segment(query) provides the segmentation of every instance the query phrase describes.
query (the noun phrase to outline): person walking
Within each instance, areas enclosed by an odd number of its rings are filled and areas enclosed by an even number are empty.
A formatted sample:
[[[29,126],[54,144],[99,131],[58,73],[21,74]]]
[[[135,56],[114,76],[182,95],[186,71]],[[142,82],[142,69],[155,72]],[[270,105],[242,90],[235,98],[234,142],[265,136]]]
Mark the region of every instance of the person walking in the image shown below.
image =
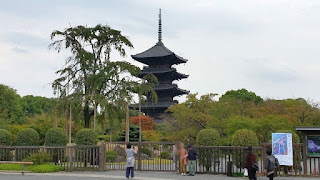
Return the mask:
[[[247,152],[245,160],[245,165],[244,167],[248,169],[248,176],[250,180],[254,180],[258,179],[256,177],[256,170],[252,168],[252,164],[255,163],[256,163],[256,155],[253,153],[252,148],[250,145],[247,150]]]
[[[131,145],[132,144],[127,144],[126,155],[127,153],[126,169],[126,178],[129,178],[130,172],[131,174],[131,178],[135,177],[134,176],[134,169],[135,161],[134,154],[138,154],[137,153],[135,149],[136,148]]]
[[[179,154],[180,158],[179,164],[179,168],[181,175],[185,176],[186,174],[186,165],[189,164],[185,161],[187,161],[188,152],[185,147],[183,143],[181,141],[179,144],[179,148],[177,153]]]
[[[273,180],[274,175],[274,171],[276,164],[276,160],[274,156],[273,154],[272,156],[272,151],[271,149],[267,149],[266,152],[267,155],[265,159],[265,171],[264,171],[267,176],[268,178],[269,176],[269,180]]]
[[[188,165],[189,169],[189,173],[188,176],[194,176],[195,174],[196,163],[197,157],[197,153],[195,149],[192,149],[194,148],[190,145],[186,146],[188,147],[188,154],[187,158],[189,162]]]

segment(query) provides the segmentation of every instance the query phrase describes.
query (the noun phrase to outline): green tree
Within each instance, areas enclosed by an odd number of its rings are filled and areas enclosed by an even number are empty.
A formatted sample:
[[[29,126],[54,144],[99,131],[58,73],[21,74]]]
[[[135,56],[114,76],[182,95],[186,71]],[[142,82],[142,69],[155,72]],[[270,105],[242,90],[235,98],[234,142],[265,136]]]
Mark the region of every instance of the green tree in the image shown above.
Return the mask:
[[[17,91],[5,85],[1,84],[0,85],[0,121],[2,121],[10,123],[17,123],[21,124],[21,123],[25,122],[25,118],[20,104],[19,102],[20,96],[15,92]]]
[[[98,25],[94,27],[88,27],[80,26],[67,28],[65,31],[53,31],[50,39],[61,38],[55,41],[48,47],[56,49],[59,53],[64,44],[65,48],[70,49],[72,54],[66,61],[65,67],[56,72],[61,76],[53,82],[53,87],[56,93],[59,91],[61,96],[65,96],[67,93],[67,86],[74,98],[82,99],[83,105],[84,127],[89,128],[90,126],[90,119],[94,112],[90,111],[90,107],[95,110],[100,103],[107,104],[119,98],[126,96],[136,83],[130,78],[139,74],[140,70],[138,67],[134,66],[127,62],[111,61],[110,57],[112,50],[116,51],[122,56],[126,56],[125,47],[133,47],[132,43],[128,39],[128,38],[122,35],[120,31],[112,29],[108,26]]]
[[[129,141],[138,142],[139,140],[139,126],[135,125],[130,125],[129,132]],[[126,133],[124,130],[119,136],[118,141],[125,141],[125,137]],[[145,141],[144,136],[143,138],[143,133],[141,136],[141,140],[144,141]]]
[[[229,137],[227,140],[230,145],[230,142],[231,144],[230,138],[236,131],[242,129],[246,129],[251,130],[256,133],[260,143],[262,143],[269,142],[271,138],[271,134],[276,131],[278,130],[285,129],[293,129],[293,127],[289,120],[286,116],[272,115],[265,116],[258,118],[252,118],[244,116],[238,116],[240,115],[236,116],[232,116],[227,120],[227,124],[226,133],[227,131]]]
[[[9,131],[4,129],[0,129],[0,146],[7,146],[11,144],[11,135]]]
[[[215,102],[213,98],[217,95],[215,94],[211,94],[203,95],[198,99],[196,94],[188,94],[186,102],[179,104],[174,105],[169,107],[167,111],[171,114],[165,119],[165,123],[164,130],[170,138],[170,140],[179,141],[186,141],[188,138],[192,144],[196,142],[196,137],[199,131],[206,128],[208,124],[212,121],[213,116],[212,115],[212,110],[214,106]]]
[[[39,96],[28,95],[23,97],[20,100],[21,106],[23,111],[27,117],[34,117],[35,115],[39,115],[43,113],[48,113],[52,110],[53,110],[56,104],[56,100],[52,98],[41,97]]]
[[[245,89],[240,89],[236,91],[234,90],[227,91],[226,93],[219,98],[219,101],[227,101],[231,99],[233,99],[242,102],[252,102],[258,103],[263,102],[263,99],[259,96],[258,96],[253,92],[249,91]]]

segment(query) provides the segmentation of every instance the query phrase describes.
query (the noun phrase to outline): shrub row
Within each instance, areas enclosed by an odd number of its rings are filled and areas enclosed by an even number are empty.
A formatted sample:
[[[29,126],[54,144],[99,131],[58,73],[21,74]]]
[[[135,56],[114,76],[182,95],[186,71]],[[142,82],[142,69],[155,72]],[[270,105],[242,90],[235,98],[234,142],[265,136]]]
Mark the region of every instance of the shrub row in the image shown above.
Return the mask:
[[[16,140],[13,144],[19,146],[38,146],[39,144],[39,135],[37,131],[31,128],[25,128],[18,132]],[[59,128],[51,128],[46,132],[45,139],[45,145],[48,146],[65,146],[67,143],[67,137],[63,129]],[[96,145],[98,140],[98,138],[96,132],[91,129],[82,129],[77,133],[76,138],[76,144],[79,145]],[[11,145],[11,136],[10,132],[4,129],[0,129],[0,145],[5,146]]]

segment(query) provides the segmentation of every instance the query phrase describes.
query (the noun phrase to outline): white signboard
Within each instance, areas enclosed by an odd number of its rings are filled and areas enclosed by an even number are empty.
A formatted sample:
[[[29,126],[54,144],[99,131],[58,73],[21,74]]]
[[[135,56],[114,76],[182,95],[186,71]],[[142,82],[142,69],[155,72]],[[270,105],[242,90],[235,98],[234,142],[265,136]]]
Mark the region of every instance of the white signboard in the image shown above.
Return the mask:
[[[272,133],[272,151],[275,156],[278,160],[280,165],[293,166],[293,157],[292,138],[292,134],[290,133]]]

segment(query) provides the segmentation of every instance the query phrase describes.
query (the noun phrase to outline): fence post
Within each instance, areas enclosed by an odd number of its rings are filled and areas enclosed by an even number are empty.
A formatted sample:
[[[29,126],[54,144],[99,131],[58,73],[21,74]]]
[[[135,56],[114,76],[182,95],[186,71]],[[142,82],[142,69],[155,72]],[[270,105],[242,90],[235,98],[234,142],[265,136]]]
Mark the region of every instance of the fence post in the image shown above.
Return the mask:
[[[68,144],[67,147],[69,156],[68,154],[69,169],[69,171],[72,171],[73,167],[73,161],[72,157],[73,153],[72,152],[73,148],[71,144]]]
[[[263,173],[264,167],[264,163],[266,155],[266,145],[264,142],[262,145],[263,149],[262,147],[261,157],[261,161],[262,165],[261,163],[261,169]]]
[[[142,162],[142,146],[140,141],[138,144],[138,170],[141,171],[141,168],[142,164],[141,166]]]
[[[12,160],[17,161],[17,148],[15,146],[14,151],[14,159]]]
[[[303,148],[303,166],[304,174],[302,175],[306,176],[308,175],[307,172],[307,137],[305,134],[304,136],[302,150]],[[311,165],[310,168],[311,170]]]
[[[103,171],[105,170],[106,162],[106,144],[107,143],[103,142],[100,144],[99,151],[99,171]]]

